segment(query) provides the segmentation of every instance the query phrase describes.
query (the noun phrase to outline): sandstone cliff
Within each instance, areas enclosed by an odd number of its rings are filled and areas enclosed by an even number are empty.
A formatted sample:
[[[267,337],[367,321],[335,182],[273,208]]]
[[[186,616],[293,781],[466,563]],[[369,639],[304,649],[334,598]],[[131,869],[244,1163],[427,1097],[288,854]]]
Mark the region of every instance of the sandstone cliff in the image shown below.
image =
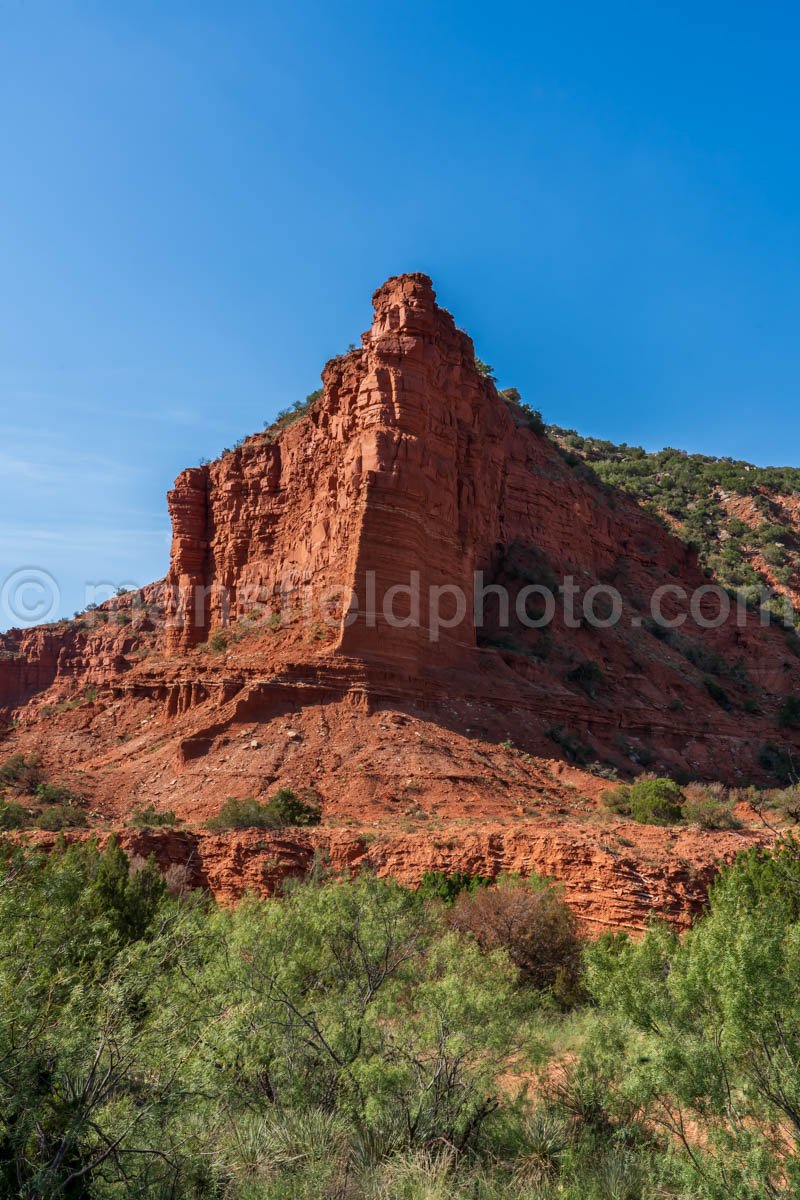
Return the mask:
[[[149,804],[170,808],[193,830],[229,796],[267,795],[279,785],[315,788],[323,802],[326,827],[381,841],[374,861],[414,878],[414,862],[431,862],[432,839],[453,839],[453,863],[464,863],[493,821],[503,846],[494,866],[548,865],[565,878],[589,920],[613,911],[620,877],[605,852],[571,856],[557,847],[603,843],[602,781],[576,768],[593,764],[628,774],[646,767],[682,777],[770,782],[769,745],[785,755],[798,752],[800,733],[777,724],[780,705],[800,688],[800,663],[788,633],[747,610],[702,629],[693,618],[666,637],[652,625],[649,598],[667,584],[663,613],[679,618],[707,579],[693,552],[653,515],[573,462],[477,369],[472,342],[438,306],[428,277],[406,274],[376,291],[374,321],[358,349],[326,364],[321,395],[309,413],[284,430],[255,435],[214,463],[183,472],[168,496],[174,537],[166,582],[59,625],[9,633],[0,639],[0,709],[8,724],[2,754],[39,752],[50,777],[66,780],[86,796],[97,828],[122,827],[133,810]],[[612,587],[622,603],[615,621],[570,620],[559,604],[553,621],[538,630],[518,618],[516,601],[523,588],[555,589],[571,577],[580,600],[594,588],[600,618]],[[703,835],[692,847],[692,877],[702,879],[738,835]],[[476,622],[472,599],[475,571],[510,598],[510,620],[504,621],[500,596],[488,595],[483,619]],[[625,924],[636,924],[650,903],[677,911],[660,884],[626,909]],[[652,832],[662,849],[659,879],[669,870],[669,833]],[[409,582],[415,575],[422,604],[419,620],[411,620]],[[701,594],[698,611],[713,619],[715,597]],[[437,594],[438,629],[431,631],[430,593]],[[381,601],[389,593],[396,620],[389,624]],[[461,613],[455,597],[460,590],[469,600]]]

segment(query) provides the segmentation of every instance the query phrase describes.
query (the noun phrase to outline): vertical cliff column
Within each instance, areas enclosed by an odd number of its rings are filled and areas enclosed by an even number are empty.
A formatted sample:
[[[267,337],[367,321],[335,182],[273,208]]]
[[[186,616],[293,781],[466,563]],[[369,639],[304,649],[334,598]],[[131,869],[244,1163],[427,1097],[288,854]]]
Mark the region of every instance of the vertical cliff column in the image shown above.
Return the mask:
[[[167,579],[165,608],[166,616],[166,646],[169,651],[177,651],[191,647],[206,639],[209,621],[209,608],[207,570],[209,537],[208,512],[209,473],[206,466],[183,471],[167,496],[173,531],[170,569]]]
[[[342,630],[340,650],[414,674],[426,666],[464,661],[475,644],[472,604],[473,545],[463,536],[466,526],[460,514],[459,457],[465,431],[471,430],[484,403],[482,382],[475,369],[472,341],[457,329],[450,315],[437,307],[430,278],[415,273],[391,279],[374,294],[375,318],[371,331],[363,337],[365,368],[357,400],[359,422],[356,443],[348,448],[354,471],[360,476],[360,525],[351,552],[351,581],[358,601],[355,619]],[[408,588],[419,591],[419,617],[411,611]]]

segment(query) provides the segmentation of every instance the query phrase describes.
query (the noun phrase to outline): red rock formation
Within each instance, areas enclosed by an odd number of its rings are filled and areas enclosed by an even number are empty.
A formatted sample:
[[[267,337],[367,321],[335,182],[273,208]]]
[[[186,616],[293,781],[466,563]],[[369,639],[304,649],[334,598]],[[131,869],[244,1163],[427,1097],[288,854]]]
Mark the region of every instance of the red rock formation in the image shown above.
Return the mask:
[[[325,871],[346,875],[366,869],[414,888],[426,871],[458,872],[492,878],[502,874],[537,874],[561,881],[566,898],[590,934],[613,928],[643,932],[655,911],[679,928],[686,928],[704,905],[719,864],[730,861],[744,847],[765,844],[767,836],[753,832],[699,837],[695,831],[682,830],[664,838],[664,830],[615,822],[599,842],[594,831],[549,820],[518,823],[513,829],[490,823],[482,829],[445,835],[426,832],[371,840],[357,831],[316,829],[281,832],[247,831],[218,835],[207,831],[123,831],[120,841],[127,854],[144,860],[152,855],[165,873],[172,867],[183,867],[185,885],[206,888],[222,904],[232,904],[248,893],[264,896],[274,895],[286,878],[307,876],[316,860]],[[50,848],[56,840],[51,834],[34,834],[34,843]],[[86,835],[67,834],[67,841]]]
[[[515,867],[540,864],[617,887],[618,867],[594,851],[568,861],[566,846],[601,839],[590,827],[598,812],[591,776],[577,777],[578,799],[544,758],[585,756],[631,771],[645,765],[660,771],[738,782],[768,778],[759,764],[759,749],[771,740],[798,749],[800,736],[775,724],[781,697],[800,690],[800,663],[780,628],[762,628],[753,612],[704,630],[691,620],[667,640],[648,631],[649,598],[664,584],[691,592],[708,583],[691,552],[650,514],[571,463],[550,440],[526,426],[523,413],[476,369],[472,342],[438,306],[428,277],[410,274],[390,280],[375,293],[375,319],[360,348],[326,364],[323,394],[308,415],[283,430],[256,435],[212,464],[183,472],[168,496],[174,536],[167,582],[75,621],[0,638],[0,711],[19,724],[5,737],[8,753],[38,748],[47,770],[80,786],[101,821],[119,823],[144,804],[168,805],[193,829],[230,795],[266,795],[279,784],[318,789],[328,826],[380,827],[386,850],[378,865],[409,877],[436,857],[419,822],[468,823],[473,832],[457,829],[458,863],[485,863],[491,838],[481,827],[489,818],[513,826],[518,813],[540,813],[546,843],[504,827],[501,861]],[[535,583],[556,587],[568,576],[582,595],[613,586],[621,595],[621,618],[605,628],[558,614],[545,631],[530,629],[513,614],[519,592]],[[475,571],[509,591],[512,616],[506,623],[494,596],[476,627],[472,603]],[[402,620],[415,579],[420,597],[420,621],[390,624],[382,606],[387,595]],[[591,884],[583,915],[614,909],[600,883]],[[669,594],[662,605],[667,616],[680,615],[686,606]],[[466,597],[463,614],[447,610],[455,587]],[[667,883],[652,893],[669,909]],[[434,638],[431,627],[436,608],[445,619]],[[709,869],[718,852],[711,838],[704,867]]]

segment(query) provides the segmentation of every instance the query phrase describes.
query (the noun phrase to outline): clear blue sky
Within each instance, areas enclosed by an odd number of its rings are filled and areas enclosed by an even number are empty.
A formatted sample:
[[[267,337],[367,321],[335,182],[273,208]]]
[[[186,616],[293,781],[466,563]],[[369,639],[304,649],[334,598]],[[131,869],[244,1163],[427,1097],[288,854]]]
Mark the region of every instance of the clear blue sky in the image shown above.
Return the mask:
[[[368,327],[371,291],[391,273],[423,269],[505,386],[513,384],[552,422],[653,448],[666,444],[771,463],[800,463],[800,171],[797,62],[800,10],[792,3],[422,3],[246,3],[241,0],[0,0],[0,406],[0,583],[19,567],[40,566],[58,577],[63,613],[82,606],[85,580],[143,583],[164,573],[169,545],[164,493],[179,470],[260,427],[280,409],[317,386],[320,367]]]

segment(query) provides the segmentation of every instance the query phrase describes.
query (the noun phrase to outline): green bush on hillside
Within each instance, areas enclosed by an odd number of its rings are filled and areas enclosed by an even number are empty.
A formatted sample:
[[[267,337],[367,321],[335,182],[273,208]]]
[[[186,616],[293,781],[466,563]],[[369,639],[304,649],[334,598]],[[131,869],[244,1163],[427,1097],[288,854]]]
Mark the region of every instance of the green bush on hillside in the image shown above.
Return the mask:
[[[800,467],[761,468],[742,461],[691,454],[670,447],[651,454],[642,448],[578,435],[575,431],[549,426],[546,433],[574,456],[577,451],[601,483],[627,492],[657,515],[668,514],[683,539],[698,551],[701,563],[726,587],[744,593],[769,585],[768,576],[757,568],[759,555],[774,571],[783,573],[780,581],[785,586],[800,579],[800,543],[792,529],[774,519],[781,512],[772,498],[800,493]],[[728,517],[723,498],[731,494],[752,497],[754,506],[767,517],[756,529],[737,517]]]
[[[87,816],[81,809],[72,805],[58,803],[46,807],[33,817],[31,823],[36,828],[52,832],[58,832],[71,828],[85,828],[88,824]]]
[[[237,799],[229,797],[218,815],[207,822],[208,829],[219,830],[253,828],[266,829],[276,829],[288,826],[310,826],[319,824],[322,816],[321,807],[313,793],[300,797],[290,788],[280,788],[267,802],[260,802],[253,798]]]
[[[781,726],[787,727],[795,729],[800,729],[800,697],[796,696],[788,696],[781,706],[778,716],[778,721]]]
[[[130,824],[133,828],[144,831],[153,828],[173,828],[178,822],[175,812],[171,810],[158,810],[152,804],[134,812],[130,820]]]
[[[760,747],[757,758],[758,767],[772,775],[784,786],[798,782],[800,778],[800,763],[789,749],[770,741]]]
[[[591,698],[595,698],[599,689],[605,681],[603,671],[595,661],[588,660],[580,663],[566,672],[566,678],[567,682],[574,684],[582,690]]]
[[[292,406],[279,412],[275,420],[265,426],[267,439],[273,437],[296,422],[309,414],[317,402],[323,396],[324,388],[319,388],[308,394],[304,400],[295,401]]]
[[[711,831],[732,830],[740,827],[741,822],[737,818],[733,810],[733,803],[722,785],[714,784],[705,785],[699,784],[689,784],[685,790],[683,805],[683,817],[688,823],[699,825],[702,829]]]
[[[0,798],[0,832],[2,832],[24,828],[30,821],[30,814],[23,806],[15,802],[6,801]]]
[[[0,830],[35,828],[55,832],[74,827],[85,827],[88,822],[83,808],[84,797],[64,784],[56,784],[43,780],[37,757],[16,754],[0,766]],[[30,803],[26,806],[8,798],[9,795],[28,798]]]
[[[472,893],[479,888],[490,886],[492,881],[489,877],[478,875],[471,875],[458,871],[450,873],[439,871],[427,871],[423,873],[418,890],[419,897],[424,900],[438,900],[450,907],[462,892]]]
[[[541,412],[523,401],[517,388],[512,387],[499,391],[499,395],[505,402],[516,424],[529,429],[538,434],[543,434],[546,428]]]
[[[683,819],[684,796],[680,787],[671,779],[644,774],[632,784],[619,786],[606,792],[603,798],[608,808],[620,815],[627,816],[640,823],[664,825],[675,824]]]
[[[579,765],[586,765],[596,757],[591,746],[581,741],[578,735],[567,730],[561,725],[548,729],[547,734],[555,744],[559,746],[569,761]]]
[[[33,794],[42,781],[41,771],[36,756],[26,757],[18,752],[5,761],[0,767],[0,792],[7,790],[19,794]]]

